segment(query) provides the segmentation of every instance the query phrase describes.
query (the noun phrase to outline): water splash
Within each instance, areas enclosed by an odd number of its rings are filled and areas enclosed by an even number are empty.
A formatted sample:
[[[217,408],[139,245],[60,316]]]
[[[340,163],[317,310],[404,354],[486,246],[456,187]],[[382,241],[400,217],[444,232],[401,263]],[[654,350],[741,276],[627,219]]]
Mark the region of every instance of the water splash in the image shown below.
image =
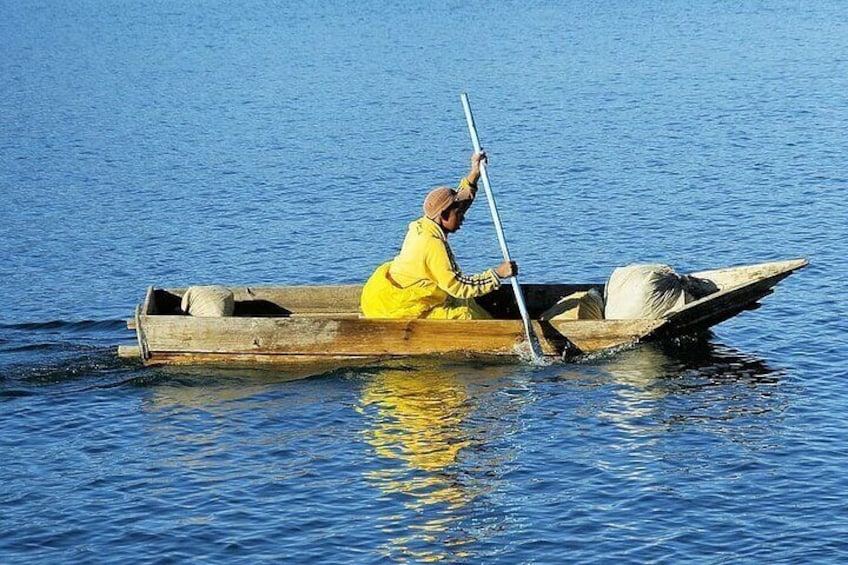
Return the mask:
[[[529,342],[525,340],[521,342],[514,347],[514,351],[522,362],[527,363],[535,367],[544,367],[549,366],[554,362],[554,358],[549,358],[542,355],[536,355],[533,350]]]

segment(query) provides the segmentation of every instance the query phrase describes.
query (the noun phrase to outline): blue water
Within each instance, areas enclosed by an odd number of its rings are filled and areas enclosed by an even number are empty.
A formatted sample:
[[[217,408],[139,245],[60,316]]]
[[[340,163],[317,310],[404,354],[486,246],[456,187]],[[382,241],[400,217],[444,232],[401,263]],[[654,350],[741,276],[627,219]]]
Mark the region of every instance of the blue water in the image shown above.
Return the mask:
[[[225,3],[79,0],[75,2],[0,2],[0,464],[0,561],[7,563],[83,562],[524,563],[838,563],[848,561],[848,369],[848,308],[845,301],[848,126],[848,24],[842,2],[379,2]],[[327,371],[150,369],[116,358],[115,346],[133,340],[124,323],[148,285],[357,283],[395,253],[428,188],[458,180],[471,153],[458,93],[470,93],[510,247],[526,282],[602,282],[616,265],[656,260],[686,271],[802,256],[812,264],[780,285],[762,308],[721,324],[708,344],[637,347],[614,355],[545,367],[409,360]],[[452,242],[464,270],[478,272],[499,262],[499,248],[484,206],[479,206]]]

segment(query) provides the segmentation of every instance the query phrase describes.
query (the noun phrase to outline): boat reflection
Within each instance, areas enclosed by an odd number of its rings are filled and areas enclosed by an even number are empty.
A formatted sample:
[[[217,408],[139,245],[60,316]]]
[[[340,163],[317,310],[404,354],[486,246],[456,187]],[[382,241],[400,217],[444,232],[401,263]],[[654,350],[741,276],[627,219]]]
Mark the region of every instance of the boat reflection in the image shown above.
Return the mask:
[[[622,427],[636,431],[656,431],[657,426],[672,426],[691,422],[702,426],[711,425],[734,436],[745,430],[742,421],[749,417],[759,418],[785,410],[785,395],[780,394],[782,370],[772,368],[762,359],[707,340],[682,344],[646,344],[618,354],[597,364],[597,368],[604,379],[615,384],[614,393],[608,404],[597,412]]]
[[[324,376],[340,370],[337,363],[286,367],[281,369],[241,367],[222,367],[166,366],[146,370],[143,377],[132,383],[149,389],[151,393],[145,405],[146,409],[152,411],[166,410],[172,413],[197,410],[224,415],[228,412],[249,408],[249,404],[268,394],[272,395],[280,384]]]
[[[364,383],[361,398],[361,411],[370,422],[364,432],[366,440],[382,460],[379,468],[366,472],[366,479],[380,489],[388,502],[399,502],[409,511],[388,517],[382,527],[390,537],[390,543],[381,549],[388,559],[421,562],[454,562],[468,557],[462,548],[486,534],[467,525],[475,500],[492,489],[496,483],[491,476],[487,477],[486,466],[491,464],[492,450],[482,454],[497,426],[509,425],[510,418],[490,402],[482,411],[478,403],[494,397],[507,386],[515,388],[515,365],[491,366],[480,369],[435,363],[379,370]],[[511,401],[500,407],[514,411],[518,403]]]

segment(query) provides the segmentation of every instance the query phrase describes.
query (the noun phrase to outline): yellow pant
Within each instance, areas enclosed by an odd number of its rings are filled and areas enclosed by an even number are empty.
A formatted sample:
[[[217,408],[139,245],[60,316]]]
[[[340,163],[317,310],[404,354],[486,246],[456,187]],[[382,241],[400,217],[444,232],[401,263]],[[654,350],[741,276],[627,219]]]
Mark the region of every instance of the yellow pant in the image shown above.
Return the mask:
[[[413,319],[417,318],[461,320],[466,319],[491,319],[491,315],[472,299],[457,299],[450,296],[431,282],[424,281],[420,284],[404,288],[394,283],[389,276],[390,261],[378,267],[363,287],[361,298],[361,308],[365,318],[388,318]]]
[[[492,319],[491,315],[473,299],[457,299],[450,297],[447,305],[434,307],[423,318],[432,319],[465,320],[472,319]]]

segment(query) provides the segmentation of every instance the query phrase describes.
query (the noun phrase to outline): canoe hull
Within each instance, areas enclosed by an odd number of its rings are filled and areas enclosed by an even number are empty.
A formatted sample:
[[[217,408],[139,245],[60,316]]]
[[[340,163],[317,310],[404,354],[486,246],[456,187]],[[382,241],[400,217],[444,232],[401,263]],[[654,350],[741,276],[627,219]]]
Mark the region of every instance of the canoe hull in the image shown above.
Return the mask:
[[[431,355],[456,358],[518,358],[527,355],[523,324],[511,310],[507,294],[488,297],[487,307],[499,315],[493,320],[378,320],[358,317],[359,286],[335,287],[279,287],[235,289],[240,315],[221,318],[199,318],[176,314],[181,290],[170,291],[150,288],[130,325],[137,332],[137,347],[121,349],[125,356],[139,355],[145,364],[230,364],[247,365],[315,363],[325,361],[347,361],[351,363],[382,358]],[[645,340],[658,339],[701,331],[756,305],[779,281],[807,264],[803,259],[698,273],[716,280],[720,290],[658,320],[605,320],[531,321],[543,355],[554,359],[612,349]],[[557,299],[571,292],[603,285],[524,285],[531,316],[535,316]]]
[[[432,355],[463,358],[474,357],[520,357],[525,352],[522,322],[513,320],[384,320],[317,318],[231,318],[218,319],[171,316],[150,316],[142,321],[148,364],[205,361],[251,363],[298,363],[326,358],[373,358]],[[663,320],[621,320],[617,321],[570,321],[557,324],[533,321],[543,355],[553,357],[597,351],[632,343],[664,324]]]

